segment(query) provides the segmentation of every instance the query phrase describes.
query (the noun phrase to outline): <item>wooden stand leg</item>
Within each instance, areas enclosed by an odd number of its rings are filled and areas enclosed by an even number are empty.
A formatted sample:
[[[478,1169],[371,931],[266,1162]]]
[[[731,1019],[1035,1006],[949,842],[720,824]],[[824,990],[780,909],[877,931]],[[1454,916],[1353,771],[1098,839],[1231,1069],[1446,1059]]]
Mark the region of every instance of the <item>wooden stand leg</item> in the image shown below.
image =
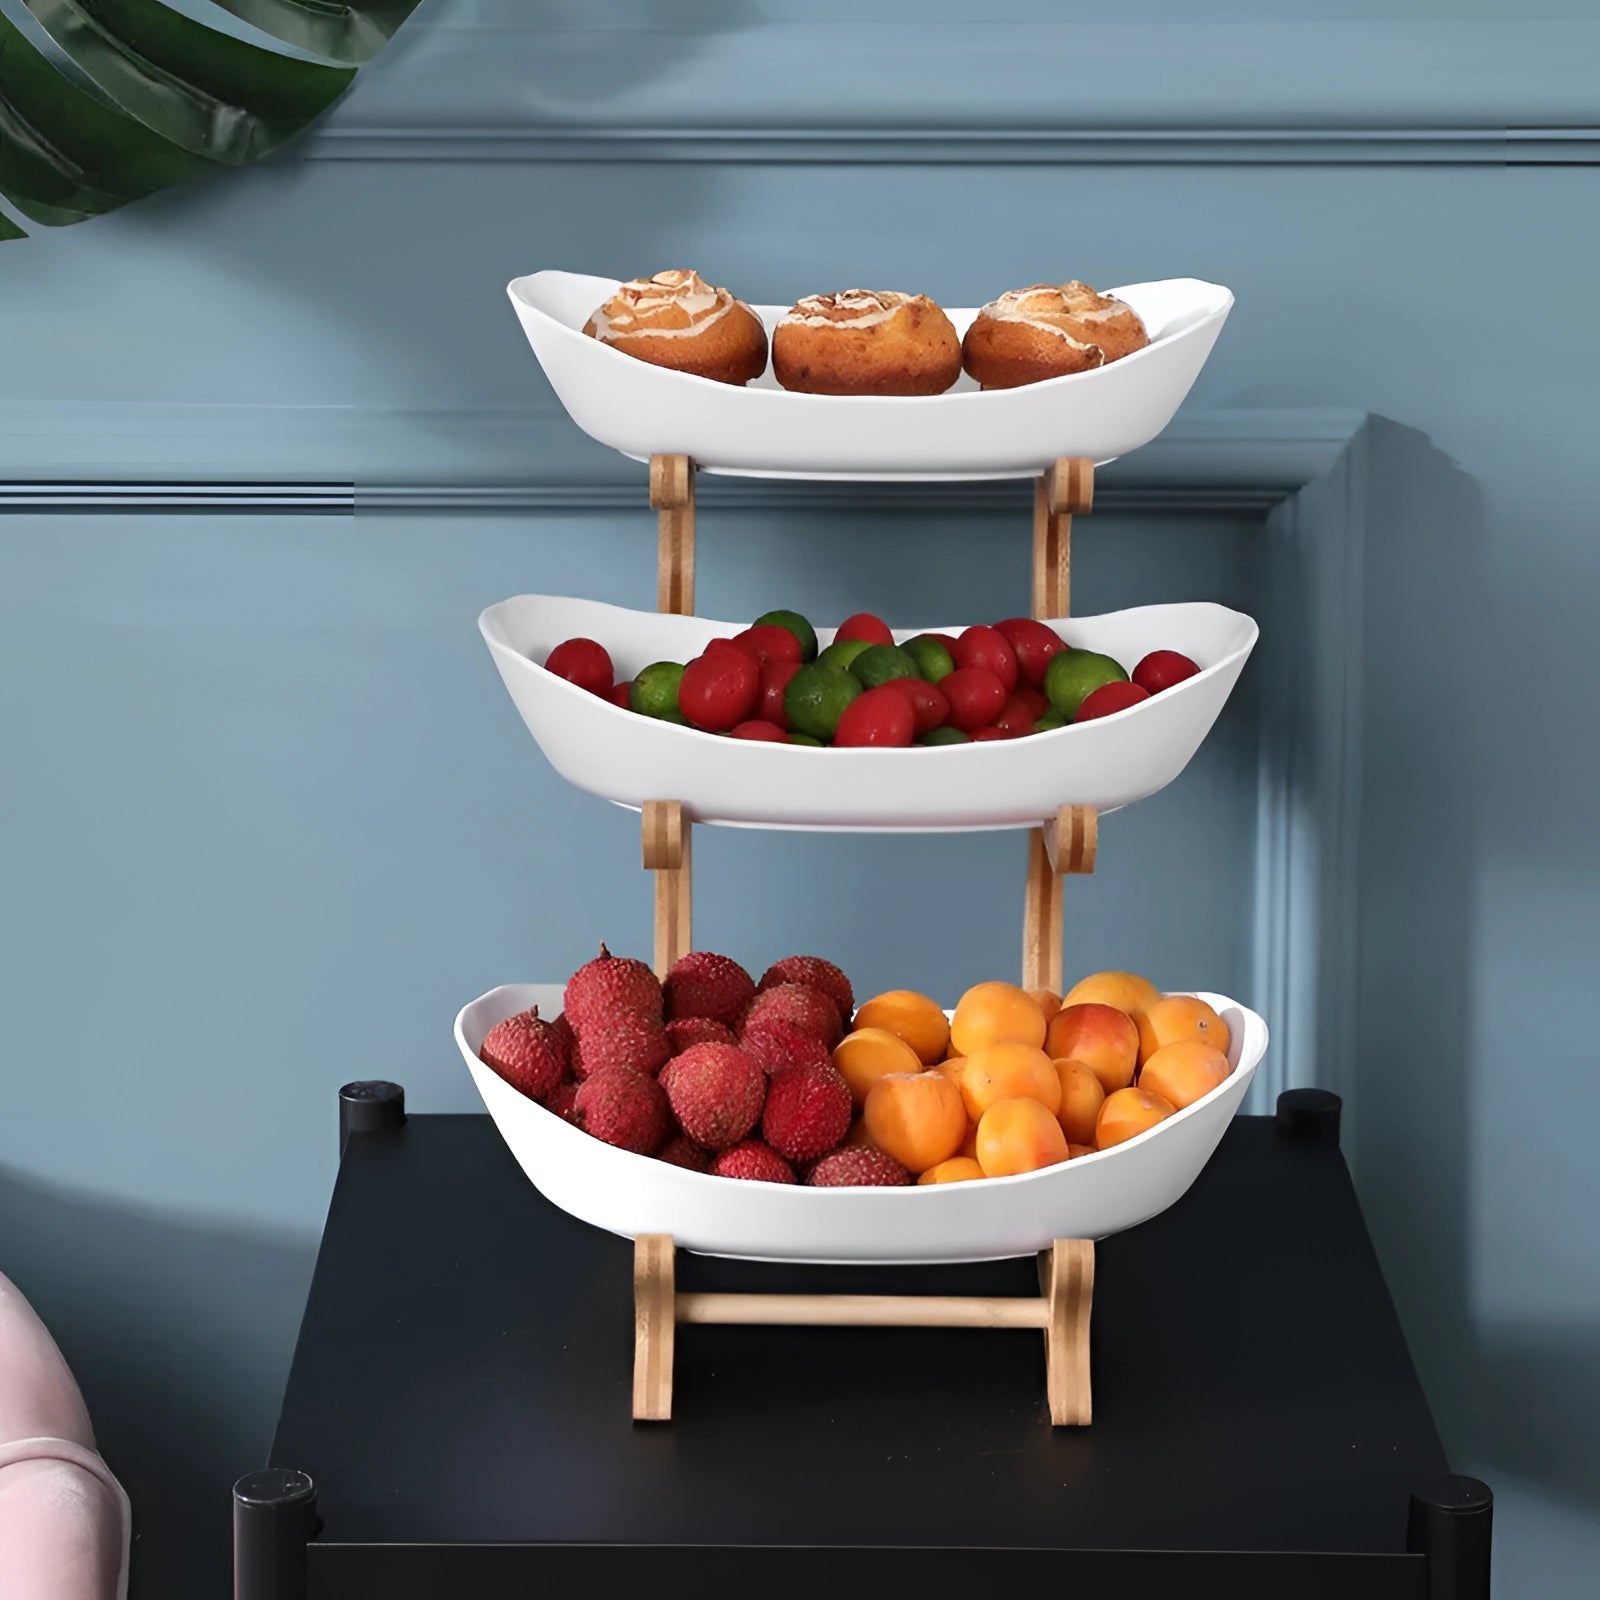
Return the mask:
[[[1042,1295],[1033,1297],[675,1292],[675,1242],[671,1235],[641,1235],[636,1239],[634,1269],[635,1343],[633,1414],[636,1421],[671,1419],[675,1328],[676,1324],[729,1325],[946,1327],[981,1329],[1040,1329],[1045,1336],[1048,1401],[1052,1426],[1085,1426],[1091,1422],[1090,1332],[1095,1246],[1088,1240],[1058,1240],[1038,1257]]]
[[[1094,872],[1097,846],[1097,811],[1091,806],[1062,806],[1051,821],[1030,833],[1023,941],[1023,987],[1062,992],[1063,966],[1062,914],[1064,897],[1061,876]]]
[[[658,512],[658,612],[691,615],[694,609],[695,551],[695,467],[687,455],[656,454],[650,462],[650,503]]]
[[[678,801],[648,801],[642,809],[642,866],[655,874],[654,967],[658,977],[664,978],[674,962],[692,948],[692,824],[684,816]]]
[[[1034,514],[1033,563],[1033,615],[1038,618],[1063,618],[1070,615],[1070,567],[1071,518],[1075,514],[1086,514],[1092,509],[1094,472],[1093,463],[1083,458],[1060,458],[1036,480]]]
[[[1094,1278],[1094,1244],[1086,1240],[1056,1240],[1040,1257],[1041,1285],[1049,1308],[1045,1331],[1048,1402],[1053,1426],[1088,1426],[1092,1420],[1092,1396],[1090,1366],[1090,1325]]]
[[[1093,506],[1094,463],[1084,458],[1058,458],[1036,481],[1034,504],[1032,610],[1034,618],[1060,619],[1070,616],[1071,524],[1073,514],[1087,514]],[[1049,825],[1030,831],[1023,946],[1023,986],[1060,992],[1062,980],[1062,920],[1064,905],[1060,873],[1093,871],[1094,852],[1094,817],[1087,807],[1063,808],[1059,816],[1078,811],[1087,815],[1087,864],[1059,865],[1057,846]]]
[[[671,1419],[676,1315],[675,1272],[675,1246],[671,1235],[641,1235],[636,1239],[634,1265],[635,1345],[632,1412],[634,1420],[665,1421]]]

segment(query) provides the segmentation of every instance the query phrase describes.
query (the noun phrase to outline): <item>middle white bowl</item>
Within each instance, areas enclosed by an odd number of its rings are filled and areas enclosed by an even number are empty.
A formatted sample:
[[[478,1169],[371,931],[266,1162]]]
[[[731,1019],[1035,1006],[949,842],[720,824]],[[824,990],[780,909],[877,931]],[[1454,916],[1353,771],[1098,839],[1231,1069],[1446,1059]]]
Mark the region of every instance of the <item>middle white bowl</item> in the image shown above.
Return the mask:
[[[1128,668],[1153,649],[1177,649],[1200,665],[1199,674],[1121,713],[1014,740],[907,749],[825,749],[737,740],[638,715],[570,684],[538,665],[559,641],[581,635],[605,645],[622,680],[657,660],[688,661],[711,640],[748,626],[698,617],[636,611],[584,599],[525,594],[488,607],[478,619],[481,631],[524,722],[558,773],[581,789],[637,811],[649,800],[677,800],[696,823],[822,831],[964,831],[1038,826],[1062,805],[1083,804],[1106,812],[1158,793],[1183,770],[1215,722],[1259,635],[1252,618],[1211,602],[1159,605],[1050,622],[1072,645],[1109,654]],[[896,641],[957,627],[895,630]]]

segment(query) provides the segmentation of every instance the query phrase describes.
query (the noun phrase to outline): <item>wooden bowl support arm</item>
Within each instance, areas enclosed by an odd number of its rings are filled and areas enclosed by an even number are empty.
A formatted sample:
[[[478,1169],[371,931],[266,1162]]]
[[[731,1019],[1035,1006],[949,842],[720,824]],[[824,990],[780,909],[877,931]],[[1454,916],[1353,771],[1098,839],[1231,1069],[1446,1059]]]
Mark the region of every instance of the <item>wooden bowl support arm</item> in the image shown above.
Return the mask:
[[[1097,812],[1092,806],[1064,806],[1029,835],[1023,940],[1023,987],[1063,992],[1063,874],[1094,872],[1097,840]],[[1039,619],[1070,617],[1071,527],[1073,514],[1087,514],[1093,509],[1094,463],[1082,458],[1060,458],[1036,480],[1034,498],[1032,615]]]

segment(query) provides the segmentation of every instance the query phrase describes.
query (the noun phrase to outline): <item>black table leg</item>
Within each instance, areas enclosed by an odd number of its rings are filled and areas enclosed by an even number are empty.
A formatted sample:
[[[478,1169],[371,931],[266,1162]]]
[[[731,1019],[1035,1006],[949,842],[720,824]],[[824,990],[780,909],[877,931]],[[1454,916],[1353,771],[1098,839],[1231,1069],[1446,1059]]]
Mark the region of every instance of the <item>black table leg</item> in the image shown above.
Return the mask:
[[[1410,1498],[1407,1549],[1427,1556],[1427,1600],[1489,1600],[1493,1497],[1488,1485],[1471,1477],[1452,1475],[1424,1483]]]
[[[288,1469],[266,1468],[239,1478],[233,1490],[234,1600],[307,1600],[306,1543],[315,1536],[317,1522],[315,1488],[309,1475]]]
[[[366,1080],[347,1083],[339,1090],[339,1151],[342,1158],[351,1133],[373,1131],[400,1126],[405,1122],[405,1094],[402,1086],[385,1080]]]

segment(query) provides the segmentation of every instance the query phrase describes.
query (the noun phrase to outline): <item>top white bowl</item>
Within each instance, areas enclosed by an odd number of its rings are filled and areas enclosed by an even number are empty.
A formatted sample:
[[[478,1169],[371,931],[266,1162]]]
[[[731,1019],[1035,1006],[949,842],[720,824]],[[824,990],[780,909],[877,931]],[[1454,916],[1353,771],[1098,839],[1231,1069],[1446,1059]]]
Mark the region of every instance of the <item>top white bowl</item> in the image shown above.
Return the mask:
[[[656,453],[684,453],[706,472],[782,478],[952,480],[1033,476],[1059,457],[1087,457],[1100,465],[1147,443],[1164,429],[1196,379],[1234,302],[1230,290],[1200,279],[1173,279],[1110,289],[1139,313],[1152,339],[1147,347],[1099,369],[1008,390],[982,392],[965,374],[943,395],[925,397],[823,396],[785,392],[769,370],[746,387],[723,384],[628,357],[581,332],[590,314],[618,288],[616,279],[548,270],[515,279],[507,288],[518,318],[556,393],[575,422],[596,440],[640,461]],[[753,308],[769,331],[789,307],[757,304]],[[945,308],[960,335],[979,308]]]

